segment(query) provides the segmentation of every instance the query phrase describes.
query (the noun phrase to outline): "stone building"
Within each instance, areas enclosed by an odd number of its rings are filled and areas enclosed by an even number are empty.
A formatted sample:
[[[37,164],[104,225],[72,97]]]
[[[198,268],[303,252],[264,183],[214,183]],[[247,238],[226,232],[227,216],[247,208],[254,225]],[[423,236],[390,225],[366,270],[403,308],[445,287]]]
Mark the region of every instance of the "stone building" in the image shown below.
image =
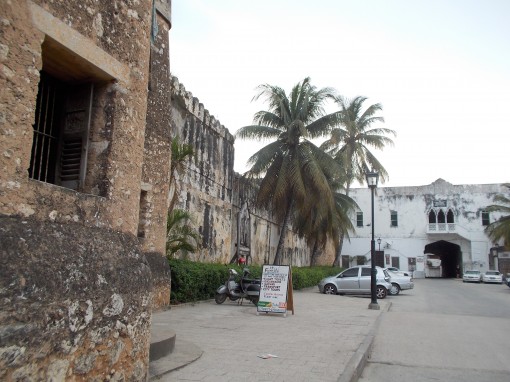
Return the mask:
[[[177,207],[189,211],[193,217],[202,237],[202,249],[195,254],[190,254],[190,258],[197,261],[228,263],[236,256],[238,244],[242,255],[249,254],[253,262],[260,264],[273,262],[281,229],[269,211],[255,207],[256,185],[234,172],[234,138],[224,126],[210,114],[199,100],[180,83],[177,78],[172,77],[171,119],[172,129],[182,142],[190,145],[194,148],[195,156],[189,159],[185,173],[179,181],[179,202]],[[310,265],[310,251],[303,239],[298,237],[290,227],[286,240],[282,263],[303,266]],[[334,252],[330,249],[320,260],[326,264],[332,264]],[[243,207],[244,224],[238,224],[241,211]],[[243,229],[243,240],[238,239],[238,230]]]
[[[499,269],[505,273],[510,272],[510,253],[506,252],[496,243],[492,243],[484,231],[485,227],[500,218],[499,213],[490,213],[484,210],[489,205],[493,204],[493,197],[497,194],[505,193],[506,189],[499,184],[471,185],[452,185],[441,178],[429,185],[416,187],[380,187],[376,189],[375,196],[374,226],[375,234],[376,264],[380,266],[393,266],[404,270],[415,271],[415,277],[454,277],[466,270],[476,269],[483,272],[489,269]],[[370,256],[371,226],[371,191],[367,188],[351,189],[351,196],[358,204],[360,209],[353,218],[356,231],[349,241],[344,242],[342,254],[343,267],[351,264],[369,262]]]
[[[0,263],[0,380],[144,380],[147,374],[151,310],[169,301],[169,270],[164,255],[170,147],[169,112],[169,58],[170,0],[125,0],[107,1],[85,0],[1,0],[0,5]]]

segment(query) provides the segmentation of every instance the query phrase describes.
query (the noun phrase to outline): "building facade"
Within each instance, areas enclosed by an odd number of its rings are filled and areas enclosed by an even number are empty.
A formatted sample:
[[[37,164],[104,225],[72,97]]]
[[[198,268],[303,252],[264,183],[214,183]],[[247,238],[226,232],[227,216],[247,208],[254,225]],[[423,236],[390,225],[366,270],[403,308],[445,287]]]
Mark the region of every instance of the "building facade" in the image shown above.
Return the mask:
[[[492,243],[484,231],[486,226],[501,217],[498,213],[489,213],[484,209],[493,203],[493,196],[504,193],[506,189],[499,184],[473,185],[452,185],[441,178],[429,185],[416,187],[380,187],[375,190],[374,205],[374,221],[376,264],[385,267],[392,266],[408,271],[414,271],[415,277],[460,277],[464,271],[474,269],[484,272],[489,269],[499,269],[503,272],[510,272],[509,256],[498,243]],[[354,263],[370,262],[371,221],[371,190],[367,188],[352,189],[350,195],[358,204],[360,209],[353,218],[356,230],[349,240],[344,241],[342,253],[342,262],[344,266]]]

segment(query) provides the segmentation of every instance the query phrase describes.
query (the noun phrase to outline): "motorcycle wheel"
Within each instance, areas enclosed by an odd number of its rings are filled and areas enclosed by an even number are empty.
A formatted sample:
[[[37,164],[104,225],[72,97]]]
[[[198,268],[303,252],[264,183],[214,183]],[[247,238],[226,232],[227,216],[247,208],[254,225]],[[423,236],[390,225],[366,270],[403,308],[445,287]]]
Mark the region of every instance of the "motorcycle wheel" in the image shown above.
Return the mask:
[[[225,294],[216,293],[215,298],[215,302],[218,304],[222,304],[226,299],[227,295]]]
[[[235,301],[239,299],[239,297],[232,296],[228,296],[230,301]]]

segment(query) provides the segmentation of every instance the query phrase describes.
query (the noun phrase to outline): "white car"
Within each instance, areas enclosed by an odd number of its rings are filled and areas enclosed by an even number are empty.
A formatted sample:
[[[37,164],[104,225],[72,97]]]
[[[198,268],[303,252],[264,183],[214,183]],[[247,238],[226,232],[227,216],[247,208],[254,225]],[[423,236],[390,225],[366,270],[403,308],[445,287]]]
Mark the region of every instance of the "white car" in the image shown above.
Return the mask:
[[[482,278],[482,282],[485,283],[496,283],[503,284],[502,275],[499,271],[492,270],[488,270],[483,274]]]
[[[466,270],[463,275],[463,282],[475,282],[480,283],[481,281],[482,276],[479,270]]]
[[[389,271],[399,274],[403,276],[407,276],[412,277],[412,276],[411,272],[403,271],[399,270],[399,268],[395,267],[387,267],[386,269]]]
[[[403,272],[394,272],[387,268],[388,273],[390,276],[390,281],[392,285],[389,291],[389,295],[398,295],[401,290],[406,290],[414,288],[414,284],[411,277],[402,275]]]

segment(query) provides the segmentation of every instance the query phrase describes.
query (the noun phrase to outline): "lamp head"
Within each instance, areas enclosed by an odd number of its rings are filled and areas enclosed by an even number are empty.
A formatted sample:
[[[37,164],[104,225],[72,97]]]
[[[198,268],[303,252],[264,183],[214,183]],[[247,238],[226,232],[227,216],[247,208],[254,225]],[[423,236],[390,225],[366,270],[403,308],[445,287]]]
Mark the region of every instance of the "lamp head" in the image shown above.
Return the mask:
[[[373,170],[366,173],[366,178],[367,184],[369,188],[376,188],[378,183],[379,173]]]

